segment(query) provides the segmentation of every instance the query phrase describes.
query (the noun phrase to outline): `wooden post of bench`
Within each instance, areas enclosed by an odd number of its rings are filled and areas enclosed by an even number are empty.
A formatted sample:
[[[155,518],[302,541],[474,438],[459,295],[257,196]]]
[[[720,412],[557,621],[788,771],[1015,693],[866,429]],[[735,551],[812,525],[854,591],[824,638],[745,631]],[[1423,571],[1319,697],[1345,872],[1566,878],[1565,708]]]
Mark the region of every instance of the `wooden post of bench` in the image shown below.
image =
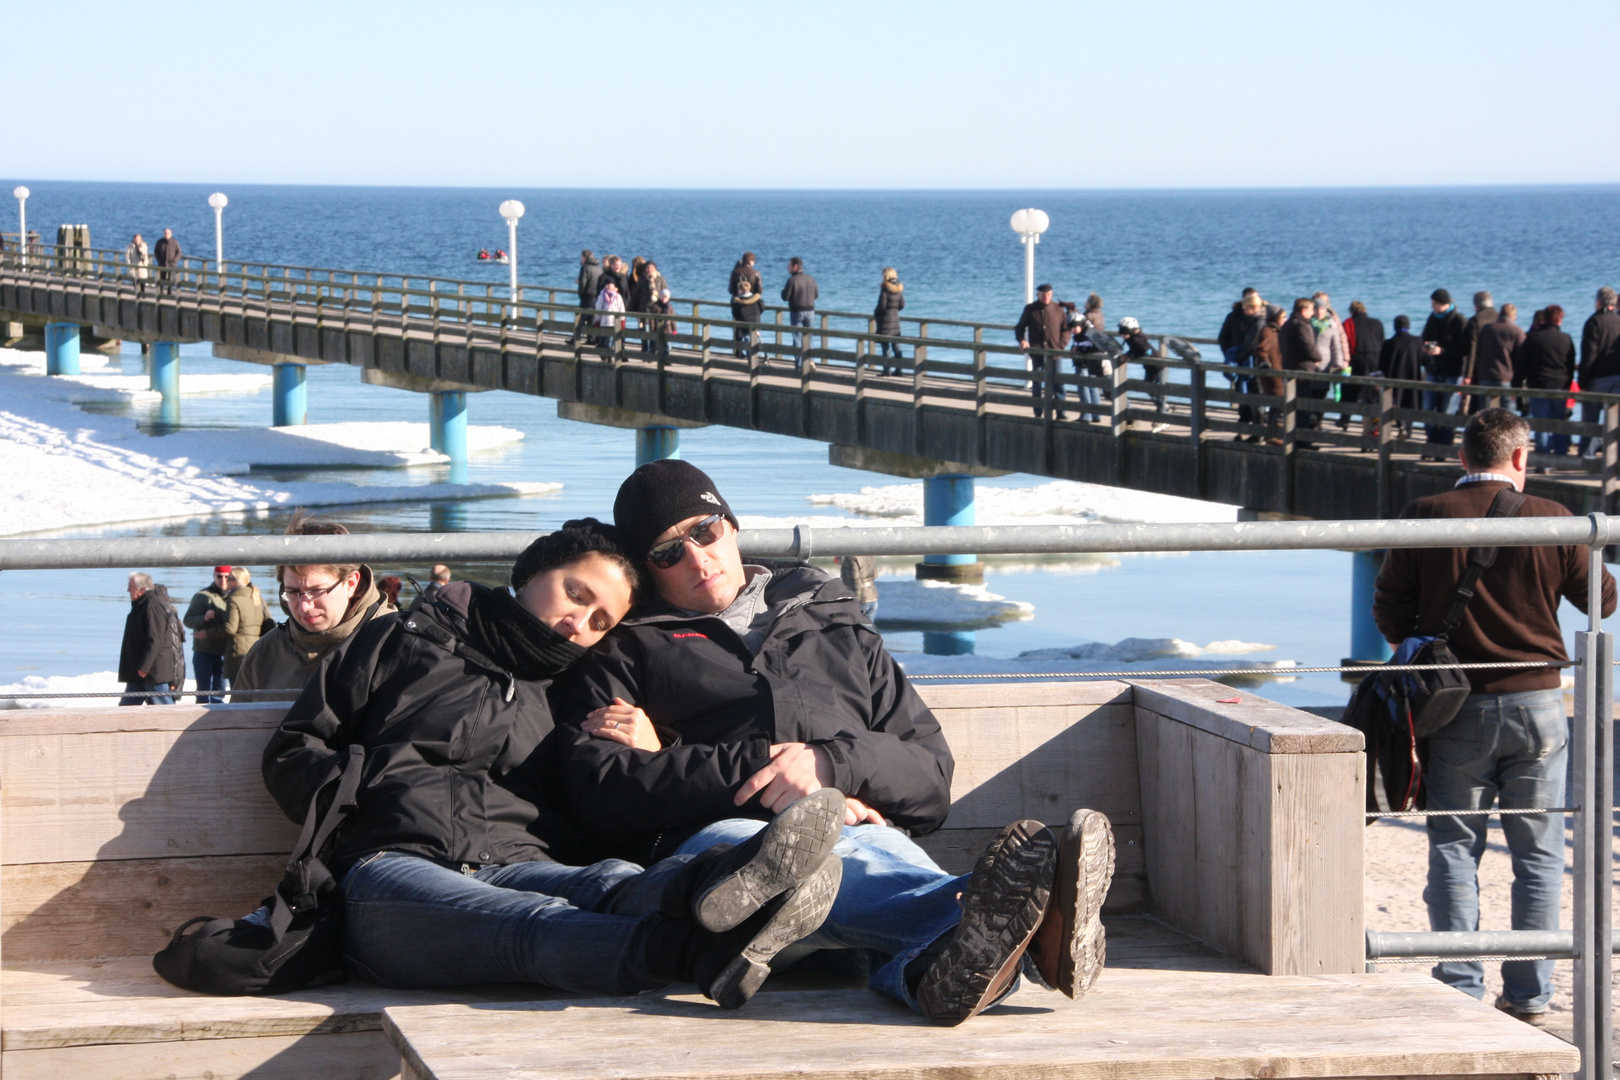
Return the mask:
[[[1206,488],[1206,467],[1205,454],[1202,448],[1203,436],[1206,424],[1206,371],[1199,363],[1195,362],[1190,365],[1190,440],[1194,455],[1194,489],[1198,498],[1203,498]]]

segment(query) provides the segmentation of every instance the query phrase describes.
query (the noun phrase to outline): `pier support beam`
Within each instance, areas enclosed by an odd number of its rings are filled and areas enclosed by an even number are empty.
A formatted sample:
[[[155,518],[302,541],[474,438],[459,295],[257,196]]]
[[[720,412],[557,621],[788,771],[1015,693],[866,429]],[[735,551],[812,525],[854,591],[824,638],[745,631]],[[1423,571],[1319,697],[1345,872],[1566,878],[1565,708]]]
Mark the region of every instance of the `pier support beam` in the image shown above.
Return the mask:
[[[160,423],[167,427],[174,427],[179,425],[179,402],[180,364],[179,343],[168,341],[152,342],[148,357],[149,373],[149,387],[163,395],[160,410]]]
[[[80,371],[80,327],[73,323],[48,323],[45,329],[46,375],[78,375]]]
[[[307,422],[306,365],[295,363],[280,363],[273,366],[273,426],[301,426]]]
[[[657,460],[680,458],[679,429],[671,426],[653,425],[636,429],[636,467]]]
[[[944,474],[924,478],[924,524],[930,526],[971,526],[975,524],[975,482],[972,476],[957,474]],[[916,567],[916,578],[923,580],[940,580],[964,583],[983,583],[983,567],[974,554],[953,554],[949,555],[928,555]]]
[[[1374,583],[1383,563],[1384,550],[1352,551],[1351,643],[1349,656],[1344,659],[1342,667],[1357,663],[1382,663],[1392,657],[1392,648],[1379,631],[1373,617]]]
[[[466,394],[459,391],[447,391],[430,393],[430,444],[432,448],[450,458],[452,465],[458,463],[465,464],[467,457],[467,439]]]

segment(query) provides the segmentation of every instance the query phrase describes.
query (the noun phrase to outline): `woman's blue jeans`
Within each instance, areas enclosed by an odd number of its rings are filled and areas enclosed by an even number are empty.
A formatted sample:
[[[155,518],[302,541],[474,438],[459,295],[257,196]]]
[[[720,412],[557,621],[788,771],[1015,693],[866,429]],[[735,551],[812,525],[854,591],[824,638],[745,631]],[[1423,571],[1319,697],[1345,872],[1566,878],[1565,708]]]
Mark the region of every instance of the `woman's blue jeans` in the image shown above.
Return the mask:
[[[352,971],[373,982],[403,989],[505,982],[533,983],[575,993],[618,996],[664,986],[641,966],[641,939],[649,930],[637,916],[656,911],[666,880],[686,859],[665,860],[649,872],[632,863],[609,860],[580,868],[542,861],[493,866],[466,873],[414,855],[387,852],[365,858],[344,875],[343,951]]]
[[[905,967],[937,939],[952,930],[962,917],[958,896],[966,887],[968,878],[948,875],[904,833],[884,825],[846,826],[833,851],[842,861],[843,881],[829,917],[818,931],[779,954],[778,966],[798,960],[818,950],[857,950],[863,957],[870,987],[917,1009],[917,1003],[905,978]],[[765,826],[764,820],[727,819],[706,827],[682,844],[677,855],[696,855],[716,843],[740,843]]]
[[[1557,807],[1563,805],[1569,730],[1560,689],[1468,697],[1457,717],[1428,742],[1429,760],[1425,779],[1430,810],[1509,808]],[[1424,893],[1432,931],[1475,931],[1479,929],[1478,865],[1487,845],[1487,818],[1483,816],[1430,817],[1427,826],[1430,849],[1428,883]],[[1512,930],[1557,929],[1565,859],[1564,814],[1509,816],[1500,818],[1514,873],[1511,897]],[[1503,962],[1504,998],[1516,1011],[1544,1012],[1552,992],[1553,960]],[[1434,977],[1479,998],[1484,997],[1483,966],[1480,962],[1449,962],[1434,967]]]

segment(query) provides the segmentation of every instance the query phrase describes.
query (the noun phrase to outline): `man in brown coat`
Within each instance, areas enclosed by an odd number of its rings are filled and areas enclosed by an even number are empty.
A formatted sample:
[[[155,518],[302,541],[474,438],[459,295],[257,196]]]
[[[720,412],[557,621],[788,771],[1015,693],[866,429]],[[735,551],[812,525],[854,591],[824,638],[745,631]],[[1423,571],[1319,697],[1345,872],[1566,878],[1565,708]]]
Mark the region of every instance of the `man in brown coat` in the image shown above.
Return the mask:
[[[1039,358],[1027,360],[1028,368],[1042,372],[1031,384],[1036,418],[1043,415],[1044,384],[1051,383],[1056,419],[1066,419],[1064,386],[1056,380],[1059,372],[1059,351],[1066,349],[1069,341],[1068,310],[1053,300],[1053,290],[1051,284],[1041,284],[1036,291],[1036,300],[1026,305],[1014,330],[1021,350],[1027,351],[1032,348],[1052,351]]]
[[[1425,898],[1433,931],[1479,930],[1477,866],[1487,844],[1486,813],[1493,806],[1526,809],[1563,806],[1568,732],[1558,668],[1469,669],[1472,690],[1455,719],[1428,740],[1425,780],[1429,810],[1481,810],[1478,816],[1428,818],[1429,868]],[[1561,598],[1587,610],[1590,554],[1584,546],[1503,548],[1477,582],[1475,594],[1448,640],[1461,663],[1568,660],[1557,615]],[[1460,456],[1465,473],[1452,491],[1419,499],[1402,511],[1405,518],[1485,518],[1503,488],[1522,490],[1531,443],[1529,422],[1505,409],[1489,407],[1473,416],[1464,430]],[[1390,549],[1375,586],[1374,615],[1381,632],[1394,644],[1414,636],[1437,634],[1443,627],[1469,556],[1466,548]],[[1512,929],[1557,929],[1564,860],[1564,822],[1561,814],[1503,816],[1500,824],[1514,863]],[[1495,1006],[1531,1024],[1543,1025],[1552,991],[1552,960],[1516,960],[1503,963],[1503,991]],[[1483,966],[1476,961],[1438,964],[1435,977],[1474,996],[1484,997]],[[1518,517],[1566,517],[1571,513],[1559,503],[1526,495]],[[1610,616],[1616,606],[1615,580],[1603,570],[1601,615]]]

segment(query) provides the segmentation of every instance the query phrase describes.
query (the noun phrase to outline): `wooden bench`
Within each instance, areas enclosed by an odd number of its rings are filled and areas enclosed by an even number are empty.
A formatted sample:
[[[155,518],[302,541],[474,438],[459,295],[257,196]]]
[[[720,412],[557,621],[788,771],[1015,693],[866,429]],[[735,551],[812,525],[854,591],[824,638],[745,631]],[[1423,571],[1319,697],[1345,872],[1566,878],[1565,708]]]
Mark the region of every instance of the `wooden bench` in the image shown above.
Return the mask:
[[[294,831],[261,788],[258,756],[282,709],[240,705],[9,713],[0,727],[0,1070],[8,1078],[388,1078],[419,1037],[413,1071],[476,1065],[475,1057],[435,1039],[489,1022],[487,1037],[514,1048],[626,1012],[687,1024],[712,1021],[700,1030],[618,1018],[596,1064],[558,1056],[558,1075],[660,1075],[669,1037],[731,1048],[728,1076],[799,1070],[783,1060],[748,1057],[741,1048],[802,1031],[804,1060],[843,1074],[865,1071],[860,1060],[819,1057],[813,1042],[840,1024],[881,1024],[885,1053],[876,1073],[952,1072],[981,1051],[992,1060],[1029,1024],[1030,1044],[1004,1060],[1041,1075],[1310,1076],[1402,1074],[1519,1075],[1570,1071],[1574,1050],[1423,977],[1363,975],[1360,735],[1346,728],[1203,680],[1144,683],[1007,683],[925,688],[958,757],[951,821],[924,843],[946,868],[965,871],[994,829],[1019,816],[1060,824],[1078,804],[1103,810],[1115,824],[1120,863],[1109,899],[1111,964],[1093,995],[1076,1004],[1036,990],[951,1033],[934,1028],[863,989],[768,991],[741,1012],[725,1014],[680,995],[586,1002],[519,985],[441,992],[395,992],[360,983],[274,998],[212,999],[169,988],[152,973],[149,957],[188,916],[247,912],[277,879]],[[1467,1054],[1368,1057],[1369,1068],[1350,1068],[1357,1039],[1378,1050],[1373,1028],[1316,1031],[1303,1017],[1376,1014],[1399,1005],[1399,1034],[1467,1047]],[[1204,1051],[1209,1035],[1238,1030],[1256,1017],[1260,993],[1290,1037],[1220,1058]],[[1052,1070],[1027,1063],[1060,1043],[1091,1046],[1088,1055],[1053,1050]],[[1107,1038],[1051,1024],[1105,1025]],[[1123,1050],[1140,1023],[1158,1034]],[[914,1071],[897,1066],[915,1048]]]

